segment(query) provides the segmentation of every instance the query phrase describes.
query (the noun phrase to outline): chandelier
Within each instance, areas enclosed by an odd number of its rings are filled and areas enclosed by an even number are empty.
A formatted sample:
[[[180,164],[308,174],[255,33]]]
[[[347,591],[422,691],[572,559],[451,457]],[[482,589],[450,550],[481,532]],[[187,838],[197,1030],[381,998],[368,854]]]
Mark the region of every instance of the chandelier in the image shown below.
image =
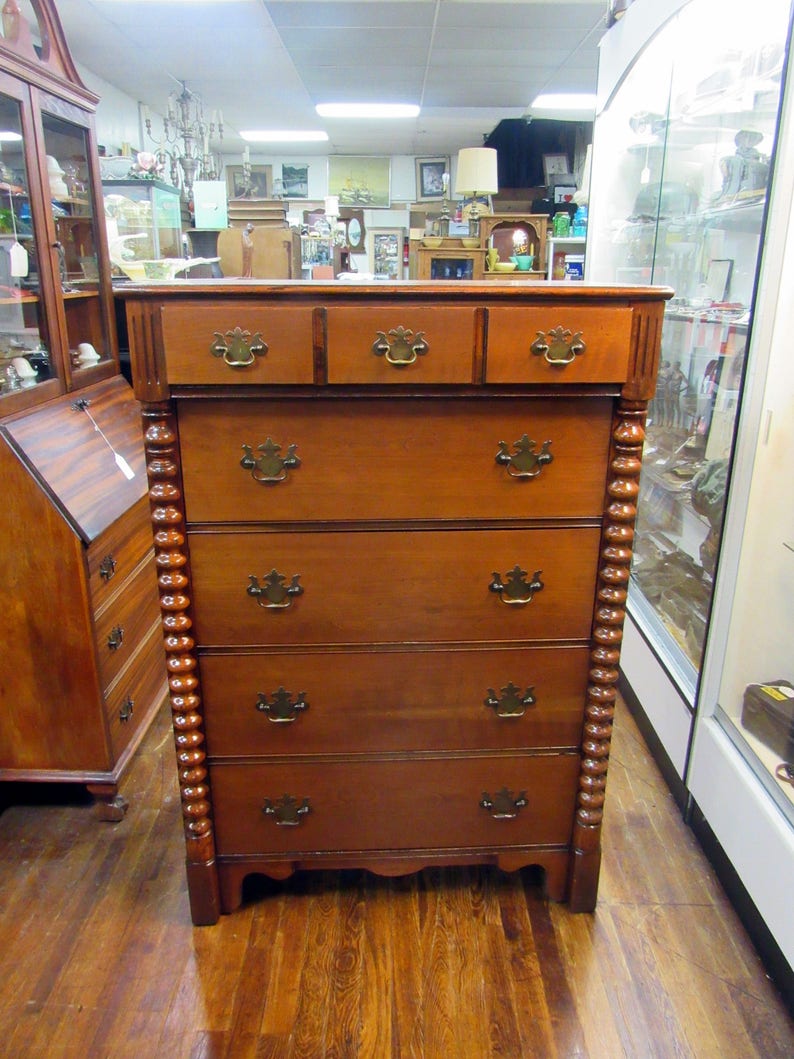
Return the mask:
[[[219,140],[223,140],[223,120],[221,111],[213,111],[211,120],[207,122],[204,116],[203,103],[200,96],[187,88],[186,82],[180,80],[181,88],[179,94],[173,93],[168,100],[162,135],[158,138],[153,134],[148,108],[144,108],[144,117],[147,136],[157,145],[158,162],[164,167],[169,161],[172,183],[181,188],[188,202],[192,201],[192,189],[196,180],[217,180],[221,170],[221,160],[210,148],[210,140],[216,133]]]

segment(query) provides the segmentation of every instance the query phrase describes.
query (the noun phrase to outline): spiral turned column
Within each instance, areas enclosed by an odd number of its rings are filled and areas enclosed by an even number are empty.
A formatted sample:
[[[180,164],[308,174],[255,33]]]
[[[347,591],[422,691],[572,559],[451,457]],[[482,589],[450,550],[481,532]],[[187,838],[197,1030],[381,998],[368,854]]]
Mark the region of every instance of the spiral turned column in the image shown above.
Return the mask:
[[[622,402],[619,406],[613,427],[607,490],[608,499],[602,536],[592,637],[582,748],[582,758],[573,835],[574,858],[570,886],[570,904],[572,911],[590,911],[595,907],[600,865],[600,840],[622,638],[636,518],[647,402]]]
[[[189,568],[175,415],[169,403],[143,405],[144,444],[149,484],[149,495],[163,626],[170,699],[187,854],[187,872],[193,921],[198,925],[217,922],[219,914],[218,882],[204,739],[198,666],[192,629]]]

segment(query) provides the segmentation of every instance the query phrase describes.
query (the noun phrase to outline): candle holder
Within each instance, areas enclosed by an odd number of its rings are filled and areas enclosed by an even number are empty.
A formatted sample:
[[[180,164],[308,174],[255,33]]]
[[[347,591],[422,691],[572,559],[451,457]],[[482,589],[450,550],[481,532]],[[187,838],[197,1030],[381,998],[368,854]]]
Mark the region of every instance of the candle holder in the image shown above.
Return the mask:
[[[193,186],[196,180],[217,180],[221,170],[220,157],[210,149],[210,140],[214,138],[223,141],[223,121],[221,111],[213,112],[212,120],[206,121],[201,97],[186,87],[186,82],[181,81],[181,92],[169,96],[161,138],[154,137],[148,108],[144,108],[144,119],[147,136],[158,146],[156,152],[159,165],[163,167],[168,163],[173,184],[181,188],[186,199],[191,202]]]

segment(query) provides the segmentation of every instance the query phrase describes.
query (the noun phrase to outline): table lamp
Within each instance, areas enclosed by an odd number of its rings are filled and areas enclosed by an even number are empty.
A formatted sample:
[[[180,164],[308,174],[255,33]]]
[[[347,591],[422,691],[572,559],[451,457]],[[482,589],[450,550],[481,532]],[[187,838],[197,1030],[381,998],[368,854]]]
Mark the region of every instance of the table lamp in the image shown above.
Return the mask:
[[[469,214],[469,234],[473,237],[479,237],[480,229],[478,196],[495,194],[498,190],[497,152],[495,148],[465,148],[458,151],[455,194],[465,197],[471,197],[472,203]]]

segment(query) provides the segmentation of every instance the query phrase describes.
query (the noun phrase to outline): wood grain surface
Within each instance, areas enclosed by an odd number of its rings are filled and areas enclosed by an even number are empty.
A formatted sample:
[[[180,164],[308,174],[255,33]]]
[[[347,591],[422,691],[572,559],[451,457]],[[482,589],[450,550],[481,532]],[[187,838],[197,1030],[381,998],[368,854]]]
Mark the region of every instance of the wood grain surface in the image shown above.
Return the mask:
[[[100,824],[72,789],[38,790],[40,804],[26,804],[33,788],[6,787],[0,832],[0,1055],[23,1059],[67,1057],[222,1059],[408,1059],[558,1059],[668,1059],[787,1059],[794,1050],[794,1025],[662,780],[627,710],[619,703],[613,742],[599,903],[595,914],[578,914],[543,900],[531,871],[507,875],[489,867],[431,869],[391,880],[356,871],[301,873],[283,883],[257,881],[242,908],[211,927],[195,928],[190,923],[168,713],[163,710],[136,757],[123,787],[132,807],[119,824]]]

